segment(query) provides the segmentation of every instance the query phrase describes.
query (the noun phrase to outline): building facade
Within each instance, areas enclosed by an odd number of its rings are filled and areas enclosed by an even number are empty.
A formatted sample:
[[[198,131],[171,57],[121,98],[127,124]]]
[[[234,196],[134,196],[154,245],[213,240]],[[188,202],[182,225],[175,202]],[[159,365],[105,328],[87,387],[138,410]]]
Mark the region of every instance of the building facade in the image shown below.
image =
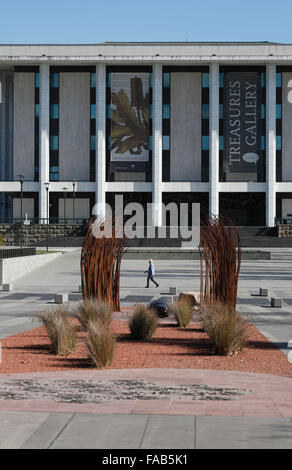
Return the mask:
[[[239,226],[274,226],[275,218],[287,218],[292,212],[292,45],[268,43],[108,43],[92,45],[0,45],[0,216],[2,221],[19,217],[21,212],[31,218],[64,218],[64,200],[66,192],[66,217],[88,218],[96,202],[100,212],[104,212],[105,202],[113,204],[116,194],[123,194],[125,204],[129,202],[154,203],[153,222],[158,226],[162,224],[161,203],[178,202],[195,202],[201,204],[202,211],[229,217]]]

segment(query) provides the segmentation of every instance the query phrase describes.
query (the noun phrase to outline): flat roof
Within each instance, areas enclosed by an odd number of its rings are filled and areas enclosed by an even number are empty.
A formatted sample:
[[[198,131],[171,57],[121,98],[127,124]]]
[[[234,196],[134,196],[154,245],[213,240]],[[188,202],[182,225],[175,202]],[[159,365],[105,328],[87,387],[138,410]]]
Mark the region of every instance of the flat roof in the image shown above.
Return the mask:
[[[70,47],[79,46],[93,46],[116,45],[180,45],[225,45],[229,46],[238,45],[288,45],[286,46],[292,45],[292,43],[286,43],[266,41],[227,41],[229,42],[221,41],[180,41],[137,41],[127,42],[123,41],[119,42],[115,41],[104,41],[106,42],[90,43],[1,43],[0,46],[72,46]]]

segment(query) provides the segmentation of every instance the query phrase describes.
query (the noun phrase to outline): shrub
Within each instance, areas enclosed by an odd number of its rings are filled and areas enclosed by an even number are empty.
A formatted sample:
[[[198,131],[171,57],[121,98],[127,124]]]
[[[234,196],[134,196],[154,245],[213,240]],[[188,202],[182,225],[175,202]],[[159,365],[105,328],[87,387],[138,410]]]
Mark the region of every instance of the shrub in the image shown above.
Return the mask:
[[[89,321],[87,325],[87,342],[86,342],[90,356],[92,360],[96,367],[101,368],[111,364],[114,356],[115,338],[111,330],[109,325],[94,321]]]
[[[47,330],[48,335],[51,343],[51,351],[57,355],[66,356],[72,352],[74,352],[76,348],[76,342],[77,342],[75,329],[72,325],[67,314],[67,311],[64,307],[60,306],[56,309],[38,313],[38,316]]]
[[[106,325],[110,326],[112,319],[112,312],[109,306],[105,302],[94,299],[90,299],[79,303],[73,314],[79,321],[83,329],[86,330],[88,329],[88,322],[99,322],[103,325]]]
[[[139,340],[143,340],[150,339],[154,334],[156,330],[158,322],[157,316],[155,312],[150,308],[142,304],[137,304],[135,312],[129,321],[129,327],[133,338]]]
[[[3,246],[5,244],[4,239],[2,234],[0,234],[0,246]]]
[[[207,307],[206,305],[201,307],[201,317],[204,329],[210,338],[214,347],[215,354],[226,356],[234,355],[235,354],[243,349],[246,343],[248,332],[248,324],[240,317],[238,313],[234,311],[232,306],[219,303],[215,303]]]
[[[170,312],[173,314],[176,320],[179,327],[184,327],[184,328],[188,327],[192,319],[193,315],[193,308],[189,300],[187,299],[182,298],[182,299],[176,301],[172,304],[169,307]]]

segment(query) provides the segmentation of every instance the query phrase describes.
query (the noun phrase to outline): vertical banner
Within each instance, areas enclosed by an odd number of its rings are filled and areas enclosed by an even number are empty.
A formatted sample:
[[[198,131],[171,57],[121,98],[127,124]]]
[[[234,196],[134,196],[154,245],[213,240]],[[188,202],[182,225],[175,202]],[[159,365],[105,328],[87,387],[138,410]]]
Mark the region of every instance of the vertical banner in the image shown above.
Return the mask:
[[[224,170],[226,174],[227,180],[231,181],[233,173],[236,181],[240,181],[240,172],[242,175],[242,181],[257,181],[257,175],[262,170],[261,143],[261,90],[259,72],[226,72],[225,77],[224,102]]]
[[[111,73],[111,162],[149,162],[149,73]]]

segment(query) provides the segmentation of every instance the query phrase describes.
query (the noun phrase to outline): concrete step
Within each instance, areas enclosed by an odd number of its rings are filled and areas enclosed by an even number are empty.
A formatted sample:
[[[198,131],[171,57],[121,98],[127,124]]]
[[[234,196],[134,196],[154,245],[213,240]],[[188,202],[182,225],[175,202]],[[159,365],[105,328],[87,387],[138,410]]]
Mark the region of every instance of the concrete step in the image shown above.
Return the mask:
[[[292,253],[290,252],[286,252],[284,253],[271,253],[271,260],[282,260],[286,261],[291,260],[292,262]]]

